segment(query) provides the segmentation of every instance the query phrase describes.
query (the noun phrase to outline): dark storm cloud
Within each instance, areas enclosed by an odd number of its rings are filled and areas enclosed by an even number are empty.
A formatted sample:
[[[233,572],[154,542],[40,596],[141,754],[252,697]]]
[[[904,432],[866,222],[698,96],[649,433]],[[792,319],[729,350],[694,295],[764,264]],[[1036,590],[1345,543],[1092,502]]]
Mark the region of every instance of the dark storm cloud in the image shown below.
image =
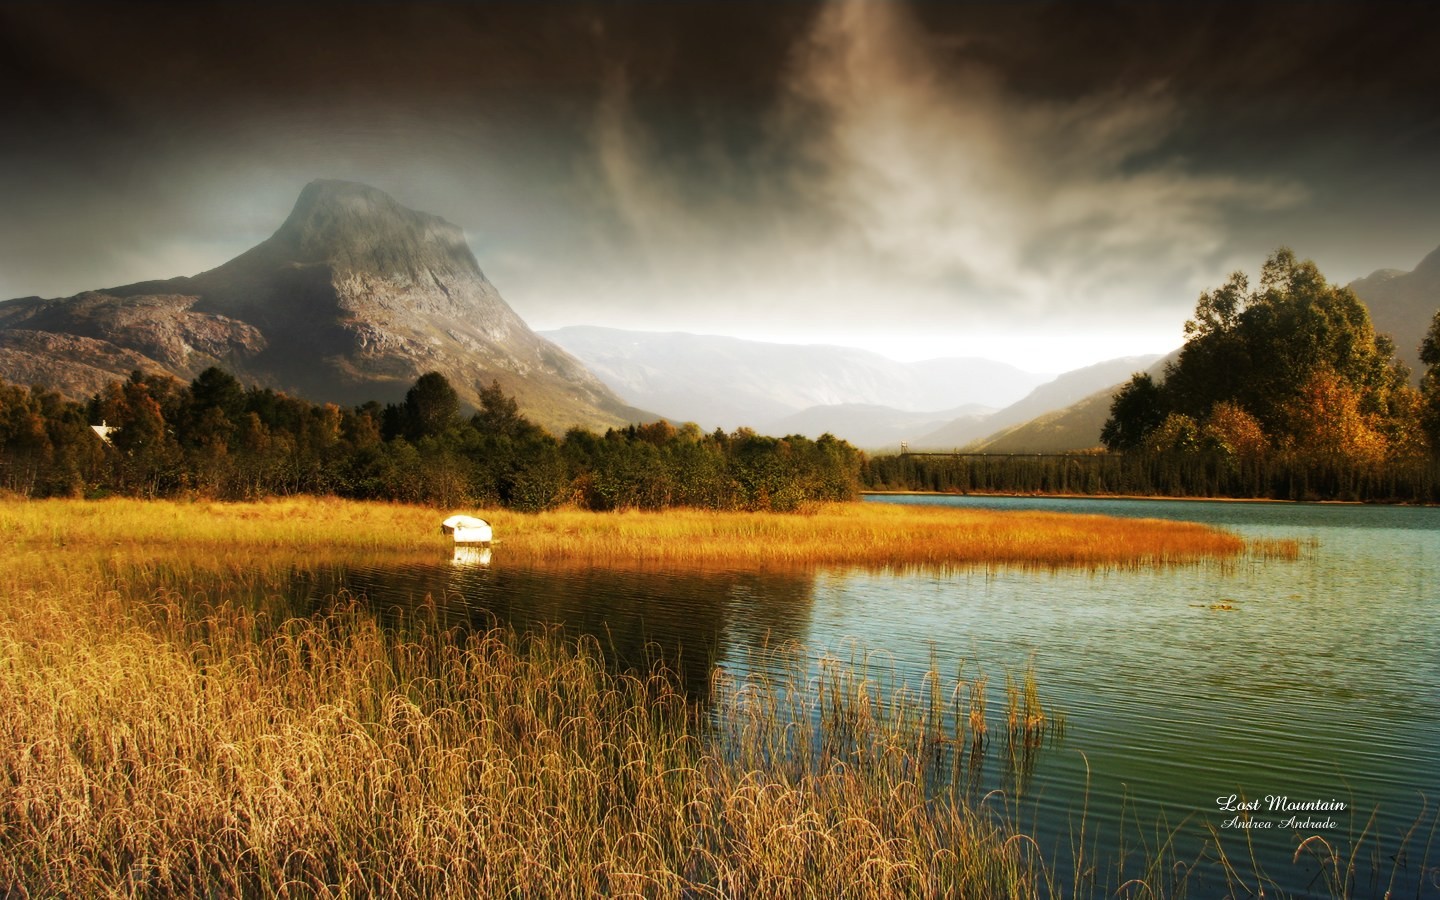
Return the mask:
[[[305,181],[321,176],[362,179],[464,226],[483,264],[521,314],[543,327],[583,322],[833,339],[982,334],[1043,345],[1042,320],[1061,344],[1081,326],[1117,336],[1174,334],[1198,291],[1285,242],[1345,280],[1382,265],[1408,267],[1440,241],[1440,111],[1435,100],[1440,13],[1423,4],[781,3],[646,2],[172,6],[23,4],[0,7],[0,295],[59,293],[199,270],[221,262],[270,234]]]

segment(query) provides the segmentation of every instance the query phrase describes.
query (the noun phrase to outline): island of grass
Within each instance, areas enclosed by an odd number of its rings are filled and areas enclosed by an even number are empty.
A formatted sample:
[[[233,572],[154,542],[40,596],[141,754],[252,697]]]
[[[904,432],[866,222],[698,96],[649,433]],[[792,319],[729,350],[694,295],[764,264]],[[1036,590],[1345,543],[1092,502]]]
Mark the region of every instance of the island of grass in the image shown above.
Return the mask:
[[[1230,533],[1196,523],[1031,511],[1007,512],[862,503],[834,503],[796,514],[673,509],[669,511],[600,513],[564,509],[534,514],[469,509],[494,525],[497,563],[534,564],[572,562],[591,565],[762,566],[851,565],[871,567],[998,565],[1047,566],[1146,566],[1235,557],[1246,549],[1245,541]],[[313,553],[333,551],[422,552],[446,549],[449,539],[440,534],[439,523],[448,512],[421,506],[304,497],[251,503],[57,500],[0,502],[0,532],[13,547],[44,553],[54,549],[160,550],[223,552],[270,550]]]

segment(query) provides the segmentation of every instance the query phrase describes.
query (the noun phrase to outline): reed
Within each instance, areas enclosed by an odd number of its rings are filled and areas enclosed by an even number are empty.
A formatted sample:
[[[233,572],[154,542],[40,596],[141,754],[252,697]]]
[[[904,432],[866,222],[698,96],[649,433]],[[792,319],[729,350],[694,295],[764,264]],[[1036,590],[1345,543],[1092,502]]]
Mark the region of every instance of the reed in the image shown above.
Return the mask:
[[[0,889],[14,896],[710,896],[1037,896],[1047,879],[1041,864],[1017,851],[1006,825],[961,803],[927,803],[925,738],[910,732],[907,701],[881,711],[861,678],[839,671],[828,710],[845,734],[783,700],[789,680],[740,679],[712,722],[699,717],[664,671],[616,675],[593,640],[501,629],[469,634],[445,630],[424,610],[398,628],[381,628],[367,607],[339,596],[327,614],[301,619],[162,589],[136,596],[124,583],[74,579],[25,588],[11,578],[0,609]]]
[[[533,514],[479,511],[495,525],[499,556],[507,561],[589,565],[725,566],[730,567],[841,565],[878,567],[998,565],[1120,567],[1188,563],[1203,559],[1238,557],[1246,545],[1233,534],[1192,523],[1039,512],[1012,512],[854,503],[818,506],[806,515],[689,510],[601,513],[565,509]],[[331,551],[434,552],[447,546],[438,528],[441,513],[426,507],[318,498],[293,498],[255,503],[163,502],[114,499],[102,501],[0,501],[0,537],[38,553],[89,548],[142,557],[164,548],[217,555],[268,548],[291,553]]]
[[[433,554],[445,548],[434,509],[307,500],[254,504],[0,502],[0,891],[0,896],[653,896],[1054,896],[1053,872],[1032,840],[959,789],[962,752],[973,767],[985,756],[987,678],[982,673],[946,688],[932,666],[917,689],[876,687],[886,668],[869,657],[823,660],[813,673],[804,654],[744,676],[718,672],[711,711],[701,717],[664,670],[622,674],[608,666],[595,640],[502,629],[473,633],[448,630],[433,607],[383,628],[367,605],[339,596],[323,614],[298,619],[270,595],[264,565],[287,567],[306,553]],[[520,559],[577,559],[571,542],[605,560],[616,530],[637,529],[647,543],[683,544],[697,533],[752,535],[746,551],[776,563],[816,561],[758,555],[798,523],[882,533],[915,511],[854,506],[791,517],[707,514],[492,516],[505,542],[498,552]],[[1032,667],[1016,682],[1016,722],[1060,722],[1040,703]],[[201,571],[229,578],[207,597],[187,587]],[[961,518],[921,518],[929,530],[961,529]],[[984,561],[1022,561],[997,553],[998,538]],[[951,708],[948,738],[940,710],[947,695]],[[865,557],[889,539],[872,536]],[[603,537],[573,537],[586,527]]]
[[[1040,699],[1033,659],[1019,675],[1006,673],[1006,693],[1007,699],[1006,718],[1008,737],[1012,744],[1019,744],[1028,747],[1037,747],[1048,738],[1057,738],[1064,734],[1064,719],[1062,715],[1047,713]]]
[[[987,740],[987,721],[986,717],[988,677],[982,673],[968,684],[968,713],[970,741],[975,747],[983,747]]]

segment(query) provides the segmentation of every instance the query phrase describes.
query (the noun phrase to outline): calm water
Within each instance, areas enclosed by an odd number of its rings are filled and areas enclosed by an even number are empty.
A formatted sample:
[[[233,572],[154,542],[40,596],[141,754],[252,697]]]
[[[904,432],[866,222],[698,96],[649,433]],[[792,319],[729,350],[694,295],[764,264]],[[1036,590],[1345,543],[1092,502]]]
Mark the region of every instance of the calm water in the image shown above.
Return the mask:
[[[613,656],[634,663],[657,651],[676,661],[693,693],[702,698],[712,665],[743,671],[756,665],[755,648],[799,641],[811,656],[870,657],[915,687],[934,660],[943,676],[988,674],[992,722],[1003,707],[1004,676],[1033,661],[1043,701],[1067,716],[1065,737],[1042,752],[1024,789],[995,772],[989,785],[1005,790],[995,801],[1033,832],[1051,856],[1066,856],[1083,811],[1090,842],[1098,841],[1101,883],[1117,884],[1115,861],[1155,846],[1157,830],[1176,833],[1176,857],[1199,872],[1191,895],[1211,896],[1231,891],[1215,863],[1216,841],[1252,888],[1254,860],[1266,876],[1266,893],[1327,894],[1311,856],[1291,861],[1300,838],[1317,833],[1338,851],[1360,846],[1354,895],[1380,897],[1393,882],[1396,896],[1440,896],[1440,838],[1423,859],[1440,783],[1440,509],[1278,504],[1012,498],[884,497],[870,502],[933,503],[1002,509],[1040,509],[1202,521],[1251,537],[1297,538],[1308,543],[1300,561],[1247,561],[1150,571],[1040,572],[1001,568],[946,573],[557,571],[506,566],[502,543],[488,566],[440,564],[396,570],[361,567],[296,575],[296,599],[321,597],[341,586],[364,593],[380,609],[435,597],[447,615],[470,621],[544,622],[595,635]],[[1231,795],[1263,805],[1250,819],[1271,826],[1241,831],[1217,802]],[[1345,803],[1344,812],[1270,812],[1265,798]],[[1334,826],[1296,828],[1285,821],[1295,815]],[[1401,839],[1418,819],[1423,823],[1406,848]]]

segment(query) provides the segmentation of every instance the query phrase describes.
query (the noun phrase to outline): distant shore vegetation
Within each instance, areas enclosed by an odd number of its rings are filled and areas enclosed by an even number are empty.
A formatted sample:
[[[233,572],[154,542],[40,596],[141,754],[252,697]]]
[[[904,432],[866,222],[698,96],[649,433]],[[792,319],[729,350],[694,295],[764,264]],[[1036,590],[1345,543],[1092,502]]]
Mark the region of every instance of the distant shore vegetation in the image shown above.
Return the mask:
[[[1160,377],[1138,372],[1114,396],[1101,435],[1105,449],[1083,454],[883,456],[867,462],[864,481],[869,488],[965,492],[1119,494],[1317,500],[1440,502],[1440,316],[1437,311],[1418,350],[1426,368],[1416,389],[1390,338],[1375,332],[1365,305],[1351,289],[1329,283],[1314,265],[1282,247],[1265,262],[1257,288],[1241,272],[1199,298],[1193,319],[1185,323],[1186,344]]]
[[[813,504],[857,498],[863,454],[834,436],[770,438],[747,429],[706,433],[692,423],[677,427],[664,420],[607,431],[603,436],[577,427],[558,438],[523,417],[516,401],[495,385],[480,390],[481,408],[465,417],[455,388],[439,373],[422,374],[400,404],[372,402],[353,408],[314,403],[267,388],[248,387],[220,368],[209,368],[188,384],[169,377],[136,372],[81,404],[42,388],[0,385],[0,489],[25,497],[186,497],[240,500],[307,494],[449,506],[474,505],[536,511],[565,506],[589,510],[695,508],[792,512]],[[92,425],[113,429],[100,437]]]

